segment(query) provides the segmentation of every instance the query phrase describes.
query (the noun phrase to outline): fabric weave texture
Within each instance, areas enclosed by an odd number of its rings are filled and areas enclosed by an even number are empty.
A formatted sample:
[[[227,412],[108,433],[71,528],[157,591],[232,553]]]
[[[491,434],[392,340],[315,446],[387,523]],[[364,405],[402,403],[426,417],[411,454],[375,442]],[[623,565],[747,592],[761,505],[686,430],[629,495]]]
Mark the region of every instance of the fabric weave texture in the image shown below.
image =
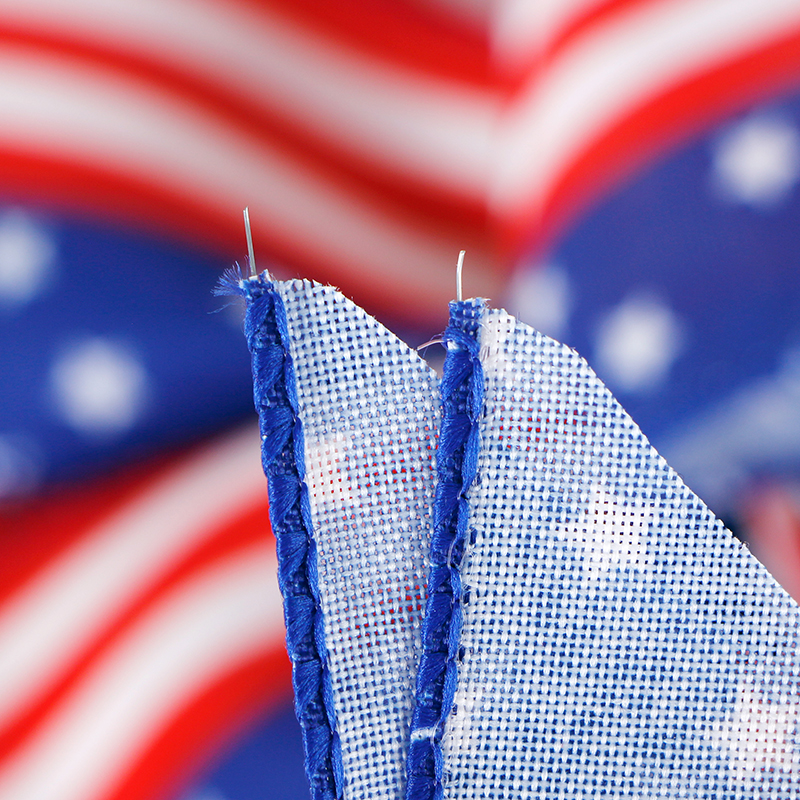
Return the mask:
[[[791,798],[800,796],[798,607],[744,546],[734,538],[668,466],[577,353],[540,334],[501,311],[486,310],[476,332],[485,384],[477,478],[466,491],[472,535],[463,555],[458,682],[442,740],[442,785],[440,795],[451,800],[473,798]]]
[[[800,796],[800,608],[662,459],[583,359],[571,350],[479,300],[452,303],[442,384],[414,352],[332,288],[298,280],[273,284],[261,278],[238,282],[248,297],[248,328],[285,603],[290,654],[295,662],[299,717],[305,727],[309,775],[315,797],[445,800],[556,798],[697,798],[789,800]],[[294,515],[274,474],[276,462],[294,462]],[[307,583],[306,599],[297,601],[286,569],[303,561]],[[273,331],[271,362],[255,356],[265,343],[251,332],[262,325]],[[319,665],[297,679],[303,639]],[[292,535],[292,548],[281,547],[282,530]],[[308,708],[321,712],[309,727]]]
[[[437,377],[423,360],[367,314],[331,288],[306,281],[268,282],[263,277],[240,282],[248,298],[247,329],[275,325],[281,330],[282,357],[290,365],[284,390],[293,400],[287,425],[292,428],[298,497],[302,497],[302,515],[293,515],[292,548],[281,548],[279,528],[285,526],[284,487],[270,481],[271,516],[279,541],[278,553],[281,571],[303,551],[310,590],[301,597],[283,582],[288,648],[295,664],[297,708],[306,741],[306,761],[314,797],[399,798],[404,795],[405,765],[416,669],[420,654],[420,627],[425,594],[434,482],[433,464],[439,413]],[[279,392],[263,389],[274,369],[258,369],[254,350],[254,374],[264,453],[274,451],[284,429],[271,421],[287,405]],[[324,725],[305,725],[308,703],[298,701],[309,692],[318,699],[310,704],[329,724],[328,762],[315,755],[325,735]],[[319,658],[297,678],[298,659],[311,663],[295,646],[298,626],[306,636],[311,630]],[[255,285],[272,300],[266,304],[256,298]]]

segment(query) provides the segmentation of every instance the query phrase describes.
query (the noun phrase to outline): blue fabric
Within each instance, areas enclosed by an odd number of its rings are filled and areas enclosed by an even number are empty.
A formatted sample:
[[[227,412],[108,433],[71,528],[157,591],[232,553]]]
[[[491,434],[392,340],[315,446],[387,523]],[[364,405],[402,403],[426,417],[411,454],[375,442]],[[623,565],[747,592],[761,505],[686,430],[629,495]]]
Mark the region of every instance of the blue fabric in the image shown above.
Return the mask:
[[[434,510],[434,527],[431,544],[428,596],[422,632],[423,651],[416,684],[416,706],[412,723],[408,762],[407,800],[429,800],[442,797],[442,760],[441,742],[445,722],[451,709],[457,680],[462,603],[467,600],[462,595],[460,566],[468,533],[469,509],[466,494],[476,476],[480,440],[478,426],[483,404],[483,373],[479,358],[478,327],[484,304],[479,299],[450,304],[450,322],[443,339],[448,348],[441,388],[442,419],[437,451],[437,482]]]
[[[501,311],[484,310],[477,336],[485,390],[480,425],[479,477],[466,491],[473,529],[460,568],[462,596],[457,688],[442,734],[435,795],[457,800],[552,798],[707,798],[796,797],[800,784],[799,607],[666,464],[585,362],[574,352]]]
[[[222,280],[222,290],[242,294],[247,300],[245,334],[251,354],[255,405],[259,415],[262,443],[262,464],[269,483],[270,517],[277,544],[280,588],[283,596],[288,650],[292,665],[296,714],[302,728],[306,768],[313,800],[333,800],[342,797],[341,756],[338,748],[316,568],[317,559],[306,483],[302,424],[297,413],[297,398],[285,311],[281,298],[265,275],[242,281],[237,271],[231,271]]]
[[[782,798],[798,789],[800,702],[797,606],[656,453],[599,379],[577,353],[478,300],[452,303],[441,397],[435,496],[415,495],[414,518],[425,526],[424,505],[433,505],[428,582],[407,754],[406,800],[483,800],[488,789],[507,800],[535,797],[690,797],[743,799],[774,785]],[[231,277],[249,299],[246,332],[250,348],[286,609],[287,633],[313,796],[393,797],[392,793],[349,792],[344,776],[379,769],[390,745],[374,734],[387,716],[386,685],[378,680],[384,662],[364,655],[398,640],[397,607],[375,591],[384,578],[410,593],[420,580],[400,558],[389,563],[380,548],[388,533],[395,533],[407,498],[395,473],[425,475],[433,469],[429,460],[392,460],[407,429],[409,366],[403,354],[376,343],[386,332],[328,287],[298,281],[275,288],[263,279],[244,281]],[[340,736],[355,725],[369,751],[344,773],[334,714],[347,690],[349,713],[339,713]],[[388,527],[365,523],[364,509],[383,510],[393,504]],[[408,549],[408,538],[394,537],[391,552]],[[421,412],[415,423],[428,431],[434,418]],[[418,403],[436,387],[421,380]],[[358,548],[364,558],[339,566]],[[389,440],[370,435],[380,428],[389,431]],[[312,456],[314,440],[329,447]],[[363,577],[378,568],[377,584]],[[397,682],[414,678],[398,670]]]
[[[53,484],[104,474],[111,469],[224,430],[247,415],[251,389],[239,323],[231,309],[220,310],[220,302],[208,292],[229,258],[187,247],[166,237],[68,216],[0,205],[0,243],[7,248],[8,226],[14,221],[26,230],[30,243],[51,253],[38,290],[28,299],[14,303],[7,297],[8,287],[0,286],[0,451],[0,499],[51,489]],[[64,399],[52,384],[59,366],[98,346],[107,348],[100,365],[90,359],[82,374],[88,403],[84,426],[74,424],[65,413]],[[142,385],[126,394],[120,383],[110,390],[106,382],[115,365],[134,369]],[[101,382],[101,393],[111,394],[111,410],[88,391],[93,380]],[[113,419],[114,397],[118,407],[131,402],[129,418]]]

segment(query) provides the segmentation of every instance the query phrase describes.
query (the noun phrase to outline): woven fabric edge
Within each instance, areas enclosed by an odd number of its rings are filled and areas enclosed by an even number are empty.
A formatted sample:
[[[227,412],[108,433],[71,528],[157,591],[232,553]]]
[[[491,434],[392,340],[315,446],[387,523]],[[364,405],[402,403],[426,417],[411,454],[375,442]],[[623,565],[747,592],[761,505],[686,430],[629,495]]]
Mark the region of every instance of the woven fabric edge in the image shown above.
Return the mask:
[[[442,740],[447,718],[451,711],[457,684],[463,601],[461,574],[461,563],[468,535],[470,511],[466,495],[476,476],[480,445],[479,426],[484,406],[484,380],[480,357],[479,331],[485,304],[481,299],[450,303],[450,321],[444,336],[447,352],[441,386],[441,418],[436,457],[437,482],[434,503],[427,600],[422,627],[422,651],[417,678],[408,756],[406,800],[439,800],[443,795],[444,762]]]
[[[262,445],[262,464],[268,483],[270,521],[276,540],[279,585],[283,597],[287,648],[291,662],[296,714],[301,728],[305,754],[305,766],[313,800],[342,800],[343,780],[341,749],[337,733],[317,575],[317,557],[305,471],[305,458],[302,423],[299,417],[295,375],[290,350],[290,336],[285,307],[276,286],[263,275],[243,281],[237,270],[231,270],[221,278],[217,293],[242,295],[247,303],[244,330],[251,355],[255,406],[259,416]]]

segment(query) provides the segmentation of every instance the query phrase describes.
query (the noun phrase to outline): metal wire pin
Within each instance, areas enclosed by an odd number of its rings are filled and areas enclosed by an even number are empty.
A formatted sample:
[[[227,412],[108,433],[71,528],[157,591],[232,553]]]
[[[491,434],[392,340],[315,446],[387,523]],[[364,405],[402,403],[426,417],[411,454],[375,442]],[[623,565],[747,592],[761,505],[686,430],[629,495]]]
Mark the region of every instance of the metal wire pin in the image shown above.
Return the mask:
[[[246,236],[250,271],[250,277],[256,277],[257,275],[255,264],[254,250],[253,245],[251,227],[249,212],[249,207],[245,207],[243,213]]]
[[[462,302],[463,298],[462,287],[462,273],[465,254],[465,250],[461,250],[458,257],[457,266],[456,282],[457,286],[457,292],[456,296],[458,302]]]

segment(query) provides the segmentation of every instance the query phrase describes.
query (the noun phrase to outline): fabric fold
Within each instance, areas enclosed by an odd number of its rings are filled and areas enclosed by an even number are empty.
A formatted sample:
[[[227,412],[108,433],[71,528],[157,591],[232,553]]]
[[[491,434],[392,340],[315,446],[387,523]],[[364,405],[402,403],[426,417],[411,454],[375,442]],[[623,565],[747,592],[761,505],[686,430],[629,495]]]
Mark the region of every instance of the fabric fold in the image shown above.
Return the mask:
[[[303,731],[307,771],[314,800],[403,797],[405,782],[405,762],[420,643],[420,626],[425,593],[434,483],[434,454],[439,415],[437,377],[417,354],[333,288],[305,281],[272,282],[264,275],[246,280],[233,273],[224,282],[228,289],[243,294],[247,302],[245,332],[252,355],[255,401],[261,424],[263,466],[268,479],[272,526],[278,542],[279,580],[284,599],[288,651],[292,661],[297,715]]]
[[[798,650],[798,607],[751,554],[680,480],[577,353],[479,301],[452,304],[442,393],[443,411],[429,593],[423,626],[423,649],[409,759],[408,800],[503,798],[786,798],[800,796],[800,654]]]
[[[442,385],[418,356],[334,289],[303,281],[272,283],[263,277],[228,281],[248,299],[246,325],[278,556],[298,715],[303,731],[313,798],[440,800],[556,798],[787,798],[800,796],[800,611],[797,605],[670,468],[578,354],[477,299],[452,304]]]

